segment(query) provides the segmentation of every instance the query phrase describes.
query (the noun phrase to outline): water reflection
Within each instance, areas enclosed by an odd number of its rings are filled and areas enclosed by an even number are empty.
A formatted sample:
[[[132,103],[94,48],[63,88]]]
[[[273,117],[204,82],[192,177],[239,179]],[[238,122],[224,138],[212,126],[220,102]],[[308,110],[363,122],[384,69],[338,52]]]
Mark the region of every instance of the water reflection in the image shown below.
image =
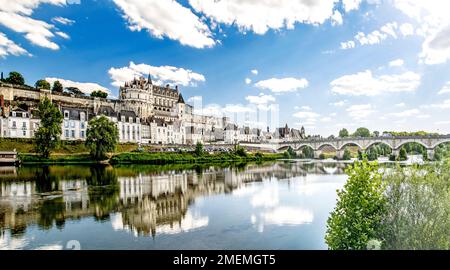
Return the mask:
[[[264,164],[242,164],[238,166],[180,166],[97,166],[93,167],[75,166],[55,166],[11,168],[0,173],[0,249],[32,248],[33,238],[30,231],[56,231],[66,232],[67,222],[81,222],[91,218],[97,224],[106,223],[115,232],[128,232],[135,236],[171,235],[202,230],[208,227],[212,230],[218,226],[212,218],[218,211],[208,212],[192,205],[200,206],[203,200],[214,195],[232,196],[233,200],[226,197],[215,205],[205,204],[204,208],[218,206],[225,213],[231,209],[237,213],[242,209],[242,219],[249,223],[261,234],[266,226],[293,226],[313,223],[315,218],[314,211],[297,199],[310,197],[317,193],[325,183],[311,180],[320,175],[342,175],[345,164],[305,164],[294,162],[277,162]],[[57,241],[35,244],[33,248],[52,249],[62,249],[63,243]],[[225,200],[240,202],[241,206],[222,205]],[[233,218],[225,221],[233,222]],[[279,182],[286,181],[287,185]]]

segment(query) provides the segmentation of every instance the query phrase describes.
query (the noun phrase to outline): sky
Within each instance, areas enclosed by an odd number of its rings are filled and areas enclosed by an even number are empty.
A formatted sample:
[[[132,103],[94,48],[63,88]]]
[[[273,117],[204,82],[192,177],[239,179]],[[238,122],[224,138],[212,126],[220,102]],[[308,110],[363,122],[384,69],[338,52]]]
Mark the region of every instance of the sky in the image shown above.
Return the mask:
[[[117,97],[119,87],[135,77],[151,75],[154,82],[163,85],[178,85],[186,101],[194,106],[197,113],[219,116],[227,116],[239,124],[266,129],[286,125],[295,128],[305,127],[307,134],[336,135],[342,127],[352,132],[359,127],[366,127],[373,131],[415,131],[422,130],[446,134],[450,133],[450,2],[443,0],[232,0],[0,0],[0,70],[7,74],[12,71],[23,73],[27,84],[32,85],[39,79],[58,80],[65,86],[74,86],[89,94],[93,89],[106,91],[113,97]]]

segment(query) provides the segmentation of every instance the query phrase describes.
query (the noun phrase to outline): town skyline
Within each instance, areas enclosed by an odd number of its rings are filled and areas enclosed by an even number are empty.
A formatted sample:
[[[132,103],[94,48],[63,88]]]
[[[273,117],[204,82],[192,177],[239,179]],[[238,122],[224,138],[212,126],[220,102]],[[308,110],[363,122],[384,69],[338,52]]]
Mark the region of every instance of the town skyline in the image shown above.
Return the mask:
[[[3,19],[0,23],[0,71],[20,71],[30,85],[41,78],[52,82],[60,80],[65,86],[76,86],[85,92],[96,90],[105,90],[113,97],[118,97],[119,87],[134,77],[152,75],[156,85],[178,85],[187,103],[194,105],[198,113],[217,116],[223,114],[236,119],[239,125],[247,125],[265,129],[271,113],[281,120],[270,128],[283,127],[286,123],[297,130],[304,126],[308,134],[335,135],[344,127],[352,132],[359,127],[366,127],[373,131],[425,131],[445,134],[450,133],[448,114],[450,107],[450,51],[447,45],[449,20],[440,1],[321,1],[313,4],[303,1],[274,5],[258,3],[250,3],[236,7],[233,0],[214,3],[210,1],[135,1],[131,0],[97,1],[34,0],[25,2],[9,1],[0,7]],[[268,20],[252,15],[251,11],[258,10],[263,14],[269,9],[274,20]],[[288,11],[293,8],[304,8],[295,14]]]

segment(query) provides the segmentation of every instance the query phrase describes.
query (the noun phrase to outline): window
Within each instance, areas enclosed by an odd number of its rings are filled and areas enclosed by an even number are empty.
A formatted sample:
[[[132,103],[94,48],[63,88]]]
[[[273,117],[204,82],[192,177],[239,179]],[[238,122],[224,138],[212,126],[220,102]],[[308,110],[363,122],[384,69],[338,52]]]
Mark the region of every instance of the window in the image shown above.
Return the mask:
[[[69,118],[69,111],[64,111],[64,118]]]
[[[12,124],[12,128],[16,128],[16,121],[13,121]]]
[[[82,112],[80,114],[80,119],[81,121],[85,121],[86,119],[85,118],[85,114],[86,113]]]
[[[68,121],[64,121],[64,127],[67,128],[69,127],[69,122]]]
[[[84,131],[80,131],[80,137],[83,138],[85,137],[85,132]]]
[[[68,138],[69,136],[69,130],[65,130],[65,137]]]
[[[74,121],[70,121],[70,127],[73,128],[75,127],[75,122]]]
[[[74,138],[75,138],[75,130],[71,130],[71,137]]]
[[[23,134],[23,136],[26,136],[26,131],[24,129]]]
[[[26,122],[23,122],[22,128],[25,129],[27,128]]]
[[[83,129],[85,128],[85,122],[81,122],[80,124],[80,128]]]

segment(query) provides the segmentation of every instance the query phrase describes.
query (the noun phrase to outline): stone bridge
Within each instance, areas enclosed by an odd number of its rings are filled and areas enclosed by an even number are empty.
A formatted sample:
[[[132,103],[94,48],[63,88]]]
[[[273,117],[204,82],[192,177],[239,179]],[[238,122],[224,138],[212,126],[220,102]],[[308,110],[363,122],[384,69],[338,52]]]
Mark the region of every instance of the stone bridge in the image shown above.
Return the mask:
[[[258,148],[269,149],[277,151],[284,151],[291,147],[296,151],[300,150],[304,147],[311,147],[314,151],[314,157],[318,159],[325,146],[332,147],[336,152],[336,156],[341,159],[343,156],[346,146],[356,146],[363,152],[372,146],[378,144],[386,144],[392,149],[395,156],[398,156],[402,146],[408,143],[417,143],[427,148],[428,158],[433,159],[435,148],[439,145],[445,143],[450,142],[450,135],[431,135],[429,136],[397,136],[366,137],[325,139],[314,139],[294,141],[290,141],[275,143],[263,143],[259,144],[253,143],[241,143],[242,146],[253,148]]]

